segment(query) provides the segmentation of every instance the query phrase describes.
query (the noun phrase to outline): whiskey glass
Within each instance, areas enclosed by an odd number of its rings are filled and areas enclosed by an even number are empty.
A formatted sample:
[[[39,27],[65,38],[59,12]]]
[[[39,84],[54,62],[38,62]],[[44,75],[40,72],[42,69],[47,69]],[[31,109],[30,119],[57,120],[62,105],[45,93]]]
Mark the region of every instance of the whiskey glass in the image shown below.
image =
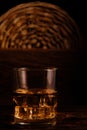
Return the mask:
[[[25,67],[21,67],[19,68],[15,68],[14,71],[14,82],[13,97],[13,101],[15,105],[14,106],[14,120],[15,124],[26,125],[46,125],[55,125],[56,123],[57,105],[57,97],[56,80],[56,74],[57,68],[53,67],[41,68],[33,68]]]

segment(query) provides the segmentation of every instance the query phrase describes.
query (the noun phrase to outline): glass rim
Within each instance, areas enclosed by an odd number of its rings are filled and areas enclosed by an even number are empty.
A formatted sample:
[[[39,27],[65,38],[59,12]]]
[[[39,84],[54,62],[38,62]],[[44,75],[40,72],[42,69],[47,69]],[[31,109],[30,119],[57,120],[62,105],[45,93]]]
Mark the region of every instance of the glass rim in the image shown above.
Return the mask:
[[[55,71],[59,69],[56,67],[52,67],[54,66],[50,67],[40,67],[42,68],[36,67],[18,67],[14,68],[14,71]]]

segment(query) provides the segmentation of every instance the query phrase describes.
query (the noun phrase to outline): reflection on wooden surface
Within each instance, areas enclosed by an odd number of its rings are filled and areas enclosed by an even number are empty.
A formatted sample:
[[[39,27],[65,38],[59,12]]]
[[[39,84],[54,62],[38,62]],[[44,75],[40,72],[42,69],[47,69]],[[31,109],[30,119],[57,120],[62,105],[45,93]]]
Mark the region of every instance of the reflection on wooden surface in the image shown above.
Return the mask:
[[[55,126],[44,126],[43,124],[43,126],[39,124],[40,125],[35,127],[33,126],[27,126],[15,125],[11,123],[13,121],[13,117],[9,114],[9,111],[12,109],[8,109],[10,108],[5,106],[3,107],[0,106],[2,112],[0,114],[0,130],[7,130],[11,129],[15,130],[19,129],[26,130],[30,129],[30,130],[34,129],[35,130],[44,129],[49,130],[47,129],[52,130],[59,130],[57,129],[62,130],[87,130],[87,106],[79,107],[75,108],[71,108],[70,110],[62,112],[58,112],[57,115],[57,119],[56,117],[57,123]]]

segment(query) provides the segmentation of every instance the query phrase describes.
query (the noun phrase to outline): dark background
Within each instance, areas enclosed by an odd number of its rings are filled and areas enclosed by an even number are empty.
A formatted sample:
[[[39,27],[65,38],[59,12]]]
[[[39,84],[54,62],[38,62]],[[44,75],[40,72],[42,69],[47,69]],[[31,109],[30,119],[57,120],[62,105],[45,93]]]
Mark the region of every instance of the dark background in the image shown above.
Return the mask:
[[[87,85],[87,66],[86,59],[87,51],[86,53],[87,47],[86,43],[87,41],[87,31],[86,14],[86,9],[87,7],[85,5],[87,4],[82,0],[50,0],[46,0],[46,2],[49,2],[55,4],[61,7],[66,10],[73,19],[74,19],[78,26],[80,30],[81,34],[83,38],[83,43],[82,54],[77,54],[80,59],[80,55],[81,56],[81,60],[78,62],[75,58],[76,63],[74,63],[68,67],[72,67],[67,69],[67,68],[62,71],[65,73],[65,79],[63,80],[68,80],[68,78],[70,81],[67,88],[66,81],[62,84],[63,87],[61,87],[60,91],[65,91],[65,99],[61,99],[63,100],[63,104],[61,105],[67,105],[68,103],[76,105],[87,105],[87,93],[86,89]],[[4,0],[0,1],[0,15],[4,14],[7,11],[11,8],[21,3],[28,2],[32,2],[29,0]],[[73,96],[73,101],[70,103],[69,96]],[[72,78],[72,80],[70,79],[69,78],[70,73],[71,71],[72,75],[70,78]],[[72,57],[74,58],[76,54],[75,52],[74,56],[69,57],[71,58]],[[67,93],[70,91],[72,91],[71,93]],[[64,100],[66,101],[65,104],[64,104]],[[63,86],[64,84],[64,83],[66,84],[65,86]],[[71,85],[71,88],[68,86]],[[66,62],[65,65],[66,66],[67,66]],[[66,57],[65,55],[64,59]],[[74,62],[74,61],[75,60],[71,61]],[[63,56],[62,59],[63,61]],[[73,66],[74,64],[74,68]],[[70,72],[69,71],[69,70],[70,69]],[[68,72],[66,71],[68,70]],[[71,77],[75,77],[73,78]],[[76,70],[73,70],[74,69]],[[71,95],[68,95],[69,94]],[[70,98],[71,100],[71,97]]]

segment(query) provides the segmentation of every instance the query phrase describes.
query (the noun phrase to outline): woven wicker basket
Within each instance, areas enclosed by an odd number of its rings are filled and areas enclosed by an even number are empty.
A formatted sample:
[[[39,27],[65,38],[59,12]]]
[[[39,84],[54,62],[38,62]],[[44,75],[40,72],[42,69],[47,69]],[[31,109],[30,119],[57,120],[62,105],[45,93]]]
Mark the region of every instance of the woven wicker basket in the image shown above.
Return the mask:
[[[80,37],[79,30],[75,22],[69,15],[66,11],[60,8],[59,6],[51,4],[52,3],[42,2],[27,2],[29,3],[24,3],[16,6],[10,9],[4,14],[0,17],[0,48],[12,48],[31,49],[35,48],[50,49],[52,48],[57,49],[63,49],[78,48],[80,44]]]

